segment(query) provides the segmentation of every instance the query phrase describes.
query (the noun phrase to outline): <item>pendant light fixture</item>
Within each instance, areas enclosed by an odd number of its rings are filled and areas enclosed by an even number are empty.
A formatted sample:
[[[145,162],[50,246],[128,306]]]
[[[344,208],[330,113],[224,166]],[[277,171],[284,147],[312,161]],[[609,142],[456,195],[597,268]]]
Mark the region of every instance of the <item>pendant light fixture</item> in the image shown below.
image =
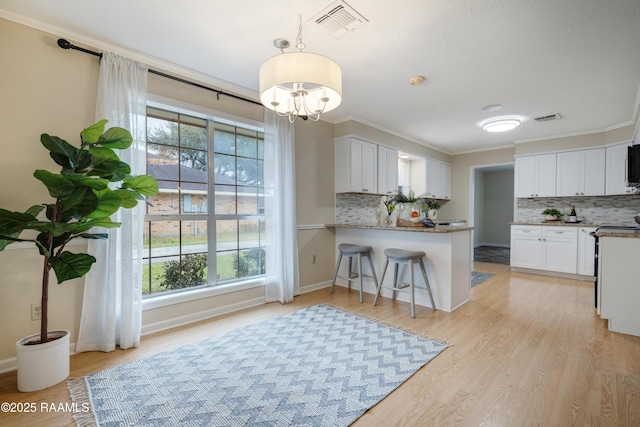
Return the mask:
[[[273,57],[264,62],[260,69],[259,77],[260,83],[260,101],[265,107],[275,111],[278,115],[287,116],[292,123],[299,117],[318,122],[322,113],[333,110],[340,104],[342,95],[342,72],[337,63],[326,57],[318,54],[303,52],[306,47],[302,40],[302,15],[300,21],[296,45],[297,51],[284,53],[284,49],[289,47],[289,41],[282,39],[276,39],[273,44],[281,50],[281,54]]]

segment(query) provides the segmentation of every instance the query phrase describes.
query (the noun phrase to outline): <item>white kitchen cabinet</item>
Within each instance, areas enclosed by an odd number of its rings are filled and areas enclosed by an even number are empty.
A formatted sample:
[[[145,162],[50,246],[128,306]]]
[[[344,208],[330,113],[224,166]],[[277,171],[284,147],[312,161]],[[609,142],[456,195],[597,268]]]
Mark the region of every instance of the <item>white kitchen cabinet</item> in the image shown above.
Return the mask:
[[[592,149],[558,153],[556,161],[556,177],[557,181],[556,192],[556,196],[600,196],[605,194],[605,149],[604,148]]]
[[[515,196],[520,198],[543,197],[551,197],[555,196],[556,188],[556,154],[539,155],[518,157],[515,160]]]
[[[640,300],[640,287],[634,271],[640,249],[640,238],[632,237],[599,237],[599,269],[598,282],[600,313],[602,318],[608,319],[608,329],[611,331],[640,336],[640,311],[637,304]]]
[[[575,274],[577,270],[577,227],[549,226],[527,226],[513,225],[511,231],[511,266],[516,267]]]
[[[350,137],[346,138],[339,138],[334,141],[335,191],[337,193],[349,192],[377,194],[377,185],[378,177],[377,168],[378,164],[377,159],[377,145],[357,138]]]
[[[451,199],[451,165],[433,159],[427,158],[426,165],[426,192],[429,198],[446,199]]]
[[[595,267],[594,257],[595,251],[595,238],[589,234],[595,232],[596,228],[586,227],[578,227],[578,256],[577,273],[581,275],[592,276],[594,275]]]
[[[378,146],[378,152],[377,156],[378,162],[378,168],[377,173],[378,177],[377,188],[378,193],[383,194],[388,194],[397,190],[398,186],[398,150],[382,146]]]
[[[631,142],[620,144],[606,147],[606,176],[605,195],[622,195],[635,194],[636,192],[635,188],[629,187],[626,186],[627,176],[627,147],[631,146]]]

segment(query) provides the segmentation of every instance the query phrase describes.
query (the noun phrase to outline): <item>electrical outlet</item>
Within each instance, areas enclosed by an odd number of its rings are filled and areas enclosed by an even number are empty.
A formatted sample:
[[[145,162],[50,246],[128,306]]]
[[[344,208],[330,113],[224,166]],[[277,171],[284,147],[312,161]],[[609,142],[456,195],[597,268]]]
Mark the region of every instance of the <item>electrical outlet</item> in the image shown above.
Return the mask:
[[[40,303],[36,303],[38,304],[32,304],[31,307],[31,320],[33,321],[40,320],[41,318],[41,307]]]
[[[314,264],[316,264],[316,255],[314,254],[313,253],[311,263]]]

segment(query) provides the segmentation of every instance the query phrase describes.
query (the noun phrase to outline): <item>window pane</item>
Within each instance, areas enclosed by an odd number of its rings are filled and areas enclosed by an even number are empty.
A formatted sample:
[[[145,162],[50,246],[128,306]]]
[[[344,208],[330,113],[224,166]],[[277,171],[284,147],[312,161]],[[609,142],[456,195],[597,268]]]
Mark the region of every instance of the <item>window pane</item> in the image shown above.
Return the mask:
[[[236,176],[238,185],[248,185],[257,186],[261,180],[258,176],[258,161],[255,159],[237,158],[237,171]]]
[[[178,126],[177,122],[153,117],[147,117],[147,141],[159,144],[177,146],[179,142],[178,135]]]
[[[239,249],[248,248],[252,248],[260,246],[260,228],[258,220],[239,220],[238,223],[239,230],[238,245]]]
[[[207,174],[208,165],[207,152],[198,150],[184,149],[180,149],[180,180],[183,181],[204,183],[208,183],[208,172]]]
[[[234,186],[215,185],[215,211],[216,215],[223,214],[236,214],[236,193],[235,195],[236,187]]]
[[[254,215],[258,214],[258,198],[257,187],[238,187],[237,204],[238,214],[247,215]]]
[[[264,157],[264,141],[261,137],[261,139],[258,139],[258,157],[259,159],[263,159]]]
[[[147,173],[157,179],[172,180],[178,180],[178,148],[153,144],[148,144],[147,148],[148,152],[147,157]]]
[[[151,257],[166,257],[180,254],[180,221],[153,221],[151,224]]]
[[[265,274],[264,249],[256,247],[251,249],[240,250],[238,254],[238,262],[237,269],[239,278],[246,277],[250,277]]]
[[[257,156],[257,141],[255,136],[255,132],[253,132],[249,135],[244,135],[240,134],[240,128],[238,131],[239,133],[237,137],[237,156],[256,158]]]
[[[233,280],[238,278],[237,267],[236,265],[237,251],[230,251],[228,252],[219,252],[216,254],[216,258],[217,282],[223,282]]]
[[[149,197],[148,200],[150,204],[147,205],[147,213],[150,215],[174,215],[180,213],[179,192],[178,182],[170,181],[158,180],[159,188],[159,193],[155,196]]]
[[[236,158],[233,156],[218,154],[216,154],[214,158],[214,164],[215,180],[216,184],[224,184],[235,185],[236,181],[235,180],[236,171],[235,160]]]
[[[217,251],[224,251],[238,248],[238,220],[216,220],[216,243]]]
[[[205,126],[195,126],[183,123],[180,123],[180,146],[185,147],[203,150],[207,150],[207,134]],[[180,117],[184,120],[184,116]]]
[[[226,154],[235,155],[235,131],[233,126],[223,125],[216,122],[214,132],[214,152]]]
[[[201,221],[185,221],[181,221],[182,241],[182,254],[207,253],[208,249],[207,240],[207,222],[203,220]]]

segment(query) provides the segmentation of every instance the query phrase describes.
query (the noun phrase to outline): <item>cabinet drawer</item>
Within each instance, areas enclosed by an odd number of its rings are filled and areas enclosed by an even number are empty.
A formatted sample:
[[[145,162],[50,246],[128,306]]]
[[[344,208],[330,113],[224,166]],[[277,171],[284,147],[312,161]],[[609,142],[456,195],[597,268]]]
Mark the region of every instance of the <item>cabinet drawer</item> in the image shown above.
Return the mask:
[[[536,226],[513,226],[512,229],[512,236],[523,236],[536,237],[542,235],[542,227]]]
[[[577,227],[568,227],[554,226],[552,227],[542,227],[542,233],[543,237],[556,238],[560,238],[577,239]]]

